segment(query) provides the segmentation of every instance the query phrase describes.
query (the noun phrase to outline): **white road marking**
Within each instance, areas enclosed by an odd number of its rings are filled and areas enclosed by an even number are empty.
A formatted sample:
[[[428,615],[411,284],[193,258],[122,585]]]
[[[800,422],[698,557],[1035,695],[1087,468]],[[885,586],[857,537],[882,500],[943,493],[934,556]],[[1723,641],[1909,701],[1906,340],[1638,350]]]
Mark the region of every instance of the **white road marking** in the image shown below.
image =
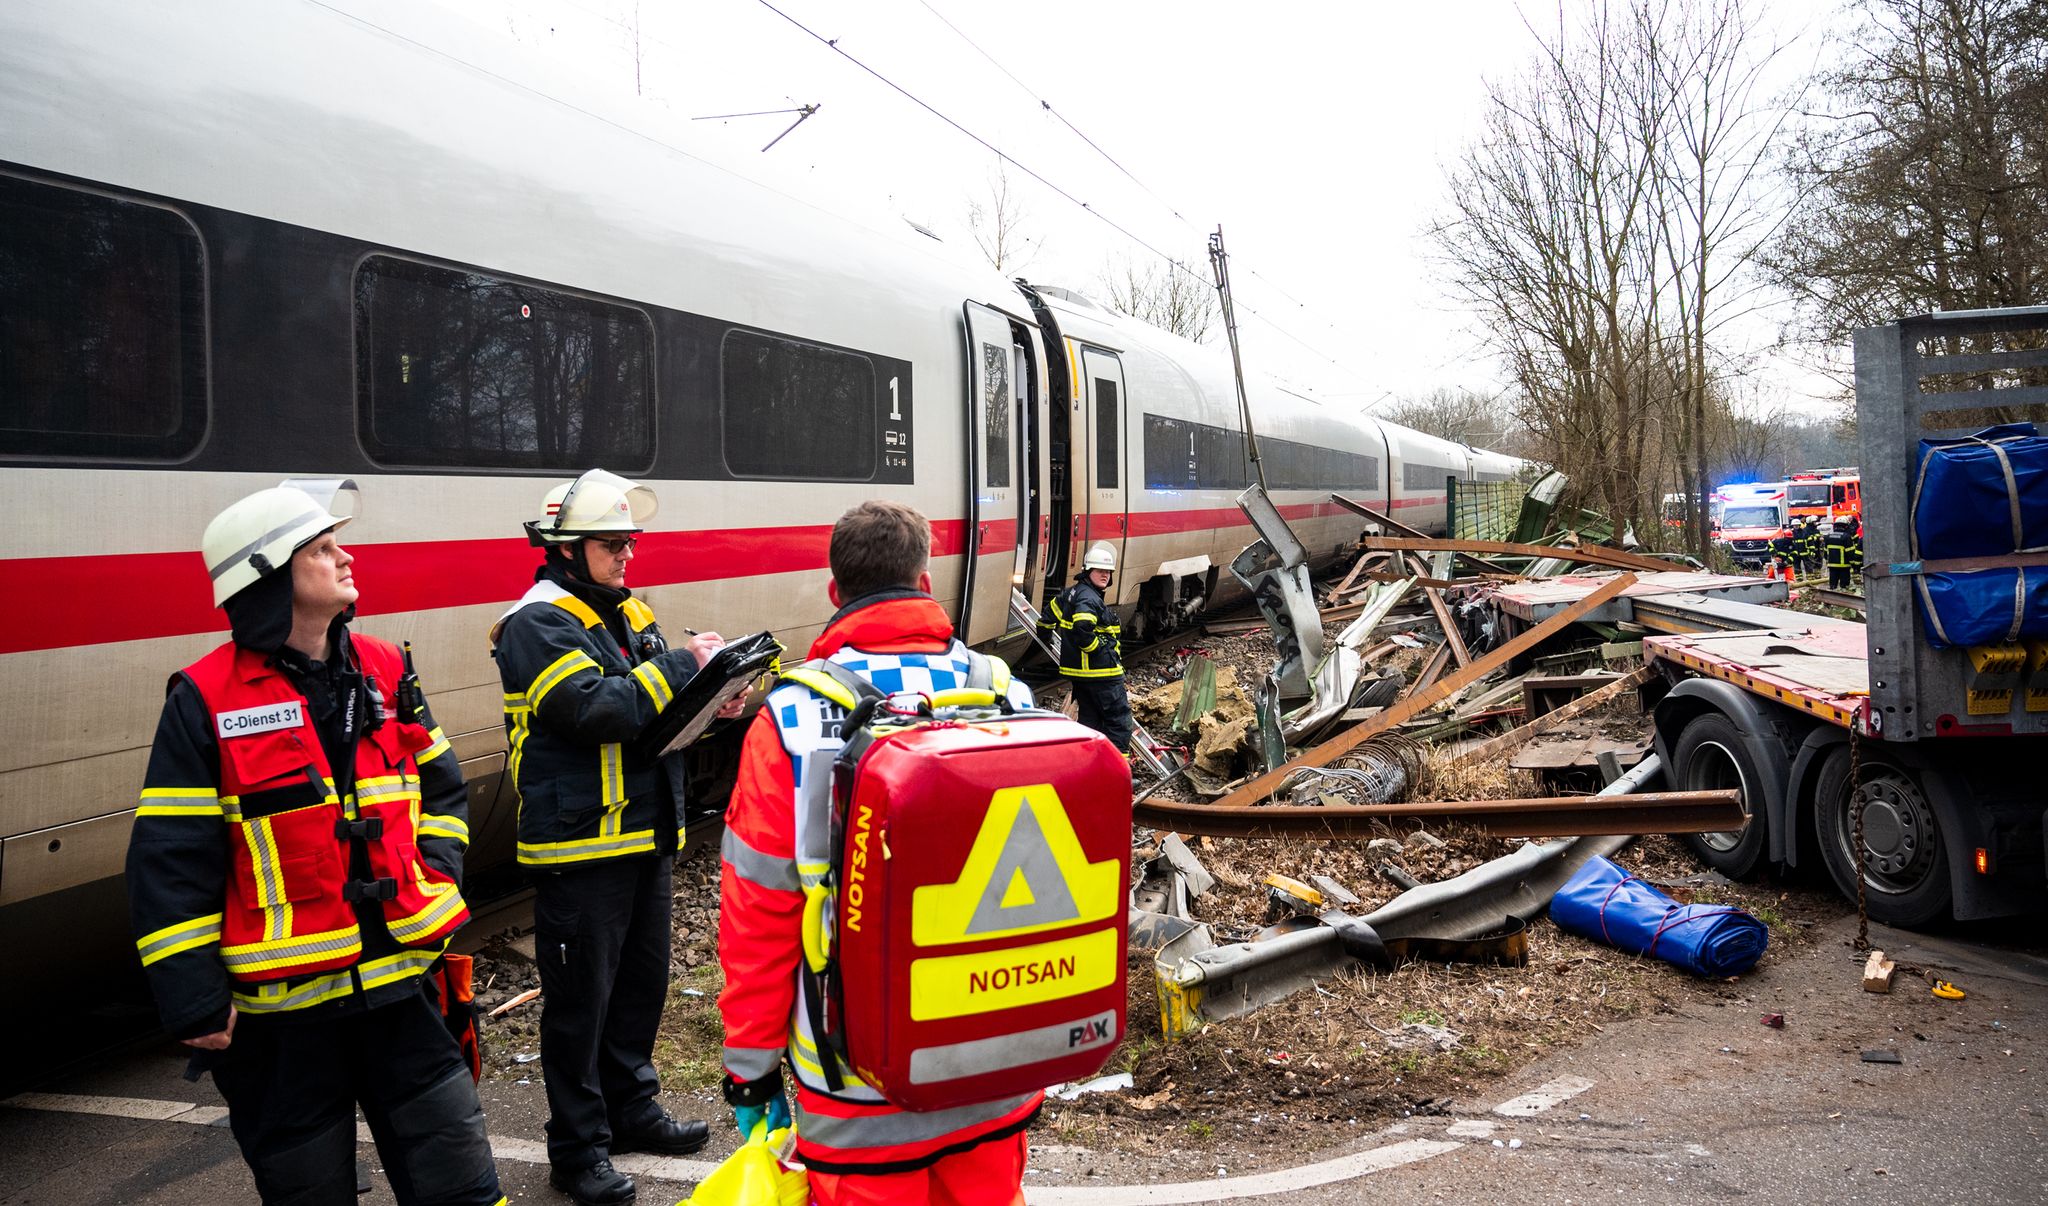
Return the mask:
[[[1464,1145],[1448,1141],[1410,1140],[1331,1160],[1268,1173],[1191,1183],[1073,1188],[1025,1188],[1025,1202],[1030,1206],[1154,1206],[1258,1197],[1295,1191],[1353,1179],[1461,1149]]]
[[[1463,1142],[1411,1139],[1324,1161],[1266,1173],[1175,1184],[1114,1186],[1032,1187],[1025,1190],[1026,1206],[1161,1206],[1271,1196],[1359,1178],[1463,1149]],[[213,1124],[226,1116],[225,1108],[192,1103],[106,1096],[24,1093],[0,1102],[0,1106],[203,1125]],[[617,1158],[613,1163],[628,1174],[672,1182],[699,1182],[717,1167],[716,1162],[635,1153]],[[1494,1113],[1508,1117],[1537,1114],[1594,1086],[1591,1080],[1566,1076],[1495,1107]],[[490,1139],[495,1158],[540,1166],[549,1163],[544,1142],[501,1136]],[[1494,1126],[1486,1120],[1462,1120],[1451,1124],[1450,1135],[1485,1139]],[[369,1142],[367,1128],[359,1127],[359,1140]]]
[[[1592,1088],[1595,1082],[1581,1077],[1567,1076],[1547,1083],[1530,1092],[1511,1099],[1496,1106],[1492,1112],[1505,1117],[1527,1117],[1543,1112]]]
[[[718,1162],[637,1153],[612,1157],[614,1167],[630,1175],[647,1177],[670,1182],[696,1182],[706,1177],[718,1166]],[[545,1142],[493,1135],[490,1141],[494,1158],[545,1166],[549,1163]]]
[[[81,1095],[28,1092],[0,1101],[0,1106],[58,1112],[74,1113],[152,1121],[170,1121],[208,1126],[227,1114],[223,1107],[200,1106],[195,1103],[96,1095]]]

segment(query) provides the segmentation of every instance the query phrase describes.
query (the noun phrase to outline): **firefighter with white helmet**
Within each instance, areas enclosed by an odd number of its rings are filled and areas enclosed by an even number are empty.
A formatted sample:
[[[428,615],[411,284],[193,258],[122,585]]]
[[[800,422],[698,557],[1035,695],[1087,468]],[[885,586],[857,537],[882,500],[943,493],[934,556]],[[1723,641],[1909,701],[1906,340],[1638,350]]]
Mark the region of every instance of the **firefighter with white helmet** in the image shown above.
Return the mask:
[[[1081,571],[1072,584],[1055,597],[1040,617],[1040,627],[1059,636],[1059,671],[1069,682],[1077,705],[1079,722],[1104,734],[1121,750],[1127,749],[1133,728],[1120,655],[1120,630],[1117,615],[1105,598],[1116,568],[1114,548],[1106,542],[1096,542],[1085,552]]]
[[[674,757],[656,761],[636,748],[635,741],[723,643],[715,632],[698,635],[671,649],[648,606],[626,587],[627,570],[657,503],[652,489],[597,468],[546,492],[541,517],[524,524],[530,543],[545,550],[533,585],[491,630],[504,692],[510,768],[520,798],[516,853],[536,890],[535,923],[542,991],[540,1055],[550,1108],[546,1131],[552,1184],[586,1206],[612,1206],[634,1199],[635,1183],[611,1165],[611,1156],[633,1150],[683,1155],[705,1145],[706,1123],[672,1119],[655,1100],[660,1085],[650,1056],[668,989],[672,861],[683,840],[683,774]]]
[[[252,494],[222,511],[205,530],[201,554],[233,638],[172,677],[135,818],[125,874],[138,949],[167,1031],[193,1048],[228,1103],[230,1125],[265,1202],[352,1201],[356,1190],[357,1106],[368,1119],[396,1199],[402,1203],[503,1203],[470,1065],[427,992],[449,937],[469,916],[459,886],[468,833],[465,783],[445,737],[431,718],[406,651],[348,629],[358,595],[351,556],[335,538],[353,511],[353,482],[293,482]]]

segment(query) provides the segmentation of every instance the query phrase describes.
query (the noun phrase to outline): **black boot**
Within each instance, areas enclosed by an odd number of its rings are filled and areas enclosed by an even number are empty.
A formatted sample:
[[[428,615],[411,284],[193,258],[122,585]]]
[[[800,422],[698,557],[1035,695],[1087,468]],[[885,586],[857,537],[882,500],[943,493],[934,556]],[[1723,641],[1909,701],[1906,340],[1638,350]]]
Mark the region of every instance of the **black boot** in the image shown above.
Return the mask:
[[[600,1159],[595,1164],[579,1170],[568,1170],[551,1166],[549,1181],[554,1188],[568,1195],[579,1206],[626,1206],[635,1200],[636,1187],[632,1179],[614,1169],[608,1159]]]
[[[701,1121],[682,1121],[658,1112],[651,1121],[633,1129],[616,1128],[610,1148],[614,1153],[645,1152],[676,1156],[690,1154],[704,1147],[708,1140],[708,1125]]]

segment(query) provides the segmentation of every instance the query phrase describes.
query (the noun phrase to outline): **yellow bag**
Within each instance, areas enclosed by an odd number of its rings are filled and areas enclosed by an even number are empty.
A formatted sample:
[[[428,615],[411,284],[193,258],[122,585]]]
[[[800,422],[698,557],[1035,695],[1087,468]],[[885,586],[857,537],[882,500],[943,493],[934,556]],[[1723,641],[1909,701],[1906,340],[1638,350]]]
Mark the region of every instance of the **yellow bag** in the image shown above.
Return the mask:
[[[768,1132],[765,1123],[755,1129],[752,1136],[698,1185],[690,1197],[676,1206],[807,1206],[810,1200],[807,1174],[801,1166],[789,1167],[783,1159],[794,1148],[794,1127]]]

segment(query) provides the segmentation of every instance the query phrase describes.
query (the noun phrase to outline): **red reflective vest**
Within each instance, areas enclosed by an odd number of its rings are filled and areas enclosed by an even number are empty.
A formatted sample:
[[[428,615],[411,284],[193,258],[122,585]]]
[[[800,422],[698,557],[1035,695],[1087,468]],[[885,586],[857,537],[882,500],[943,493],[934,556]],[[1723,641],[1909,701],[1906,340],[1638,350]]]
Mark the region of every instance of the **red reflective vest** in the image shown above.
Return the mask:
[[[386,929],[401,946],[426,947],[442,941],[466,920],[469,912],[455,883],[420,859],[415,834],[421,799],[416,753],[434,744],[426,727],[399,721],[393,711],[404,666],[399,649],[375,638],[352,634],[352,649],[384,712],[357,740],[353,781],[341,795],[305,700],[288,678],[263,657],[229,642],[185,669],[212,716],[220,752],[219,798],[228,826],[230,854],[220,956],[230,976],[245,985],[299,977],[354,965],[363,949],[354,901],[379,899]],[[350,837],[365,841],[372,879],[353,882],[350,873]]]

